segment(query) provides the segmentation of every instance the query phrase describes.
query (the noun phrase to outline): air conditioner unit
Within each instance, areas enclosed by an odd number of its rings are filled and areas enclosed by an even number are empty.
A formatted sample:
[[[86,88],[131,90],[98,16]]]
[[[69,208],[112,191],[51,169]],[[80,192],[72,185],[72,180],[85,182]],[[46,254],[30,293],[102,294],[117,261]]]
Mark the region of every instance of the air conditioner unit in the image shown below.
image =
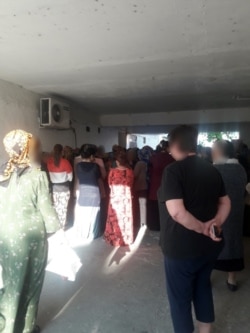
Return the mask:
[[[68,129],[70,126],[70,107],[67,105],[52,98],[41,98],[40,101],[40,126],[43,127],[59,129]]]

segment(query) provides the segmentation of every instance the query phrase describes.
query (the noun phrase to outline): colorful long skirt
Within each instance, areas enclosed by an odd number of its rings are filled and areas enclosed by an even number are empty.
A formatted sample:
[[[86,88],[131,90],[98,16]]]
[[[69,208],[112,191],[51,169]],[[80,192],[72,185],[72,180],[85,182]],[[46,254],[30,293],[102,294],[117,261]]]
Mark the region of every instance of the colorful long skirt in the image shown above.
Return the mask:
[[[53,200],[54,206],[56,211],[62,228],[65,228],[67,221],[67,217],[68,205],[70,197],[70,191],[60,192],[53,191]]]
[[[104,235],[105,240],[112,246],[127,246],[133,244],[134,240],[134,234],[133,215],[132,200],[131,196],[124,197],[120,196],[118,197],[111,197],[108,212],[108,216],[106,225],[106,229]]]

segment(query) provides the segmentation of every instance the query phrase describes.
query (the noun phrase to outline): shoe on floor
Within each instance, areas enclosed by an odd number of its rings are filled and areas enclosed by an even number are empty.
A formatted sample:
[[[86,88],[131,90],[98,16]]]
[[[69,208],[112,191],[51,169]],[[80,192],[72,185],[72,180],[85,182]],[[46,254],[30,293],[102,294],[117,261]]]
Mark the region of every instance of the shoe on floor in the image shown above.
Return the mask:
[[[238,290],[238,286],[234,284],[232,284],[227,281],[226,283],[228,288],[231,292],[236,292]]]

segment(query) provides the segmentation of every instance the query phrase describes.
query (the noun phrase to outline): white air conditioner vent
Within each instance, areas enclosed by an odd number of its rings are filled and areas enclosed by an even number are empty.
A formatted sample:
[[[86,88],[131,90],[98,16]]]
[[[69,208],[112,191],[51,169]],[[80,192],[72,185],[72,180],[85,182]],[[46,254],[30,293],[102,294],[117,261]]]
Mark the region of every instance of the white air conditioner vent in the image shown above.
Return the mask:
[[[40,126],[42,127],[46,127],[60,129],[68,129],[70,126],[70,107],[64,103],[58,101],[52,98],[41,98],[40,101]]]

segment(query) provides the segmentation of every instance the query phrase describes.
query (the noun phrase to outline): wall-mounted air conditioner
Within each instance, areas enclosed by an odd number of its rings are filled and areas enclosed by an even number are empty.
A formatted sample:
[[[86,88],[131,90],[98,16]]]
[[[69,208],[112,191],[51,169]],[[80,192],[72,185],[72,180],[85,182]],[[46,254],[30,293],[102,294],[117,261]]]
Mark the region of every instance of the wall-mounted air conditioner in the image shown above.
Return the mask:
[[[68,129],[70,126],[70,109],[69,105],[63,103],[56,100],[52,98],[41,98],[40,101],[40,126],[43,127],[61,129]]]

